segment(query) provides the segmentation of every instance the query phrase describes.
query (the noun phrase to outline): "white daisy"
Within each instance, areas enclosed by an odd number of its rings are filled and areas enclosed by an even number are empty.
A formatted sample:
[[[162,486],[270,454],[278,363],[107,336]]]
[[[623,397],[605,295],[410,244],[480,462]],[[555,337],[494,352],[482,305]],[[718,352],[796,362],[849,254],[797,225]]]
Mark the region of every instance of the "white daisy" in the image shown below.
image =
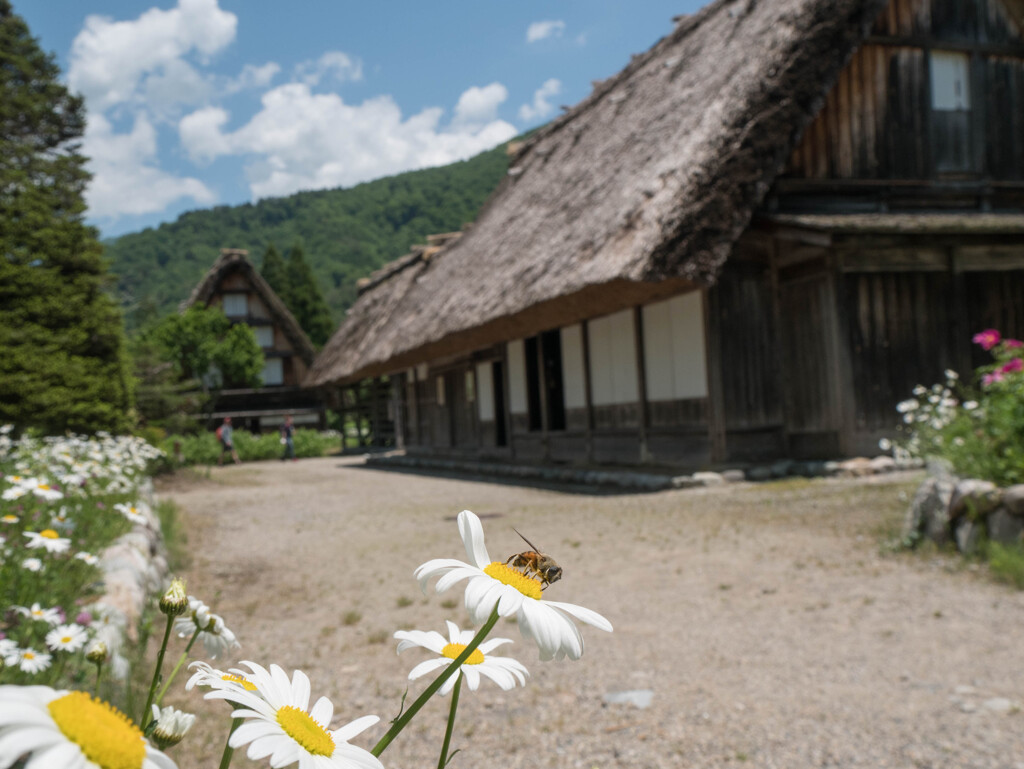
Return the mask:
[[[42,672],[50,667],[52,660],[51,655],[42,652],[38,652],[30,648],[26,648],[17,650],[17,654],[5,660],[5,664],[12,666],[17,665],[21,671],[31,674]]]
[[[43,479],[38,479],[34,485],[30,489],[35,496],[50,501],[58,500],[63,498],[63,493],[50,485]]]
[[[148,521],[144,513],[146,509],[141,506],[137,506],[134,504],[120,503],[114,505],[114,509],[122,514],[131,522],[145,525]]]
[[[190,638],[198,628],[200,631],[198,639],[203,643],[207,656],[213,659],[234,650],[240,649],[240,644],[232,631],[228,629],[220,616],[211,612],[208,606],[198,599],[189,595],[189,611],[175,620],[174,627],[180,638]]]
[[[63,538],[59,536],[58,532],[52,529],[45,529],[39,533],[26,531],[22,534],[29,539],[26,547],[33,548],[45,548],[47,552],[57,554],[65,552],[70,548],[71,540],[68,538]]]
[[[89,565],[97,565],[99,562],[99,558],[95,555],[84,551],[80,551],[73,556]]]
[[[463,580],[469,579],[465,594],[465,605],[475,623],[484,622],[495,608],[502,617],[515,616],[523,636],[537,643],[541,660],[567,657],[578,660],[584,650],[583,638],[571,617],[608,632],[612,632],[612,625],[601,614],[577,605],[544,599],[540,581],[501,562],[491,561],[485,546],[482,526],[477,516],[466,509],[458,515],[459,531],[471,563],[450,559],[434,559],[423,564],[413,573],[424,591],[430,579],[439,577],[435,587],[437,593],[444,592]]]
[[[366,750],[347,743],[380,719],[376,716],[364,716],[333,731],[327,730],[334,713],[333,703],[323,696],[309,709],[310,681],[302,671],[296,670],[290,680],[279,666],[272,664],[269,671],[254,662],[241,662],[252,671],[247,676],[257,688],[258,692],[216,689],[205,694],[206,699],[225,699],[242,706],[232,713],[233,717],[251,719],[237,728],[228,741],[233,749],[249,744],[247,755],[250,759],[261,759],[269,756],[274,769],[298,762],[299,769],[383,769],[381,762]]]
[[[512,641],[504,637],[484,640],[460,667],[460,672],[450,677],[442,686],[438,693],[445,695],[451,691],[460,675],[464,675],[467,684],[472,691],[478,688],[481,674],[489,678],[505,691],[513,689],[517,682],[523,686],[528,673],[525,667],[515,659],[490,655],[491,650]],[[464,651],[476,634],[473,630],[461,631],[452,621],[446,621],[449,634],[448,640],[435,631],[397,631],[393,636],[399,640],[397,652],[419,646],[442,656],[419,663],[409,672],[408,679],[413,680],[439,669],[446,667]]]
[[[16,606],[12,607],[20,614],[36,620],[41,620],[53,625],[59,624],[62,620],[59,610],[55,608],[44,608],[38,603],[34,603],[31,607]]]
[[[19,522],[19,517],[15,515],[11,514],[4,514],[0,519],[0,523],[10,524]]]
[[[57,626],[47,634],[45,639],[47,647],[53,651],[59,651],[75,652],[84,646],[89,637],[88,631],[82,626],[75,623],[70,623]]]
[[[166,706],[162,710],[154,704],[152,710],[154,726],[151,737],[160,749],[165,749],[179,743],[186,735],[193,725],[196,719],[195,715],[182,712],[171,706]]]
[[[81,691],[59,691],[43,686],[0,686],[0,766],[9,767],[22,757],[30,756],[27,767],[71,769],[101,769],[105,767],[136,767],[140,769],[177,769],[174,762],[151,746],[130,719],[112,706]]]
[[[230,669],[226,672],[215,669],[204,661],[196,661],[189,664],[189,669],[195,668],[196,672],[191,676],[185,686],[186,691],[189,691],[197,685],[217,689],[257,692],[257,686],[247,678],[245,672],[237,669]]]
[[[42,570],[43,564],[39,558],[31,557],[22,561],[21,567],[31,572],[38,572]]]

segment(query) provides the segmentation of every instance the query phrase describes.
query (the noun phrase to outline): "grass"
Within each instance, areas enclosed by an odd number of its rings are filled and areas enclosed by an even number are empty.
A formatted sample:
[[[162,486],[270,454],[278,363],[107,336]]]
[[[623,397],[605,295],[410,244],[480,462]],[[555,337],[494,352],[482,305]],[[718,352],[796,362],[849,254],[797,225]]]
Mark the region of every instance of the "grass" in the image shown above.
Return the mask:
[[[986,548],[986,554],[991,572],[997,580],[1013,585],[1020,590],[1024,590],[1024,548],[1020,545],[1005,545],[995,542],[989,542]]]
[[[157,501],[155,511],[160,521],[162,534],[168,555],[168,563],[171,573],[177,573],[188,568],[191,561],[188,549],[188,536],[178,517],[178,507],[173,501],[165,499]]]
[[[362,618],[361,612],[354,610],[350,610],[345,613],[342,618],[342,621],[345,626],[352,626],[358,623]]]

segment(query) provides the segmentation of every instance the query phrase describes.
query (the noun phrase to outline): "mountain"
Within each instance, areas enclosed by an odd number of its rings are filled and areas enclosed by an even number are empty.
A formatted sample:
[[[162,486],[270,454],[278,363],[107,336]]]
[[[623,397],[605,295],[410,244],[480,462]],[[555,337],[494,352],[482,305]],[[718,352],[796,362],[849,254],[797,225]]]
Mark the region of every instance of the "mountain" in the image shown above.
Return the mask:
[[[424,242],[427,234],[457,230],[475,218],[479,209],[508,171],[506,144],[469,159],[445,166],[408,172],[347,188],[306,192],[237,206],[223,206],[182,214],[176,221],[106,241],[104,247],[130,327],[139,323],[144,316],[163,315],[175,309],[206,273],[224,247],[247,249],[258,268],[270,242],[283,252],[299,243],[336,322],[356,297],[356,281],[387,262],[405,254],[413,243]]]

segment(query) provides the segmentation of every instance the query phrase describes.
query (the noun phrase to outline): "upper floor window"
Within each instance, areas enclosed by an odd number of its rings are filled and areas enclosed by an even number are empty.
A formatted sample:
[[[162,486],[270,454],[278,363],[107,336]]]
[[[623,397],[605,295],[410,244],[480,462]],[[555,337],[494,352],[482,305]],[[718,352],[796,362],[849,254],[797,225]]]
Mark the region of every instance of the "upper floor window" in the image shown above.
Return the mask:
[[[248,315],[248,309],[247,294],[243,293],[225,293],[223,297],[223,312],[228,317],[244,317]]]
[[[933,110],[957,111],[970,109],[969,58],[967,54],[943,51],[933,51],[931,55],[931,80],[932,106]]]
[[[274,347],[274,331],[272,326],[255,326],[253,329],[256,340],[260,347],[266,349]]]

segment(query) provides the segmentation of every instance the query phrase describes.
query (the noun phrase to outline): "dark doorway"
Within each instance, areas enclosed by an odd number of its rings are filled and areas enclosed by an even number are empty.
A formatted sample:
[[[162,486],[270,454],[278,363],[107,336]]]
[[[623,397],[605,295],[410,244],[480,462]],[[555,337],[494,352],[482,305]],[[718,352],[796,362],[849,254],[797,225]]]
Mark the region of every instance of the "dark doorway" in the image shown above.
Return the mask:
[[[566,427],[566,419],[564,401],[560,333],[558,329],[542,333],[540,337],[542,363],[544,376],[545,400],[547,415],[547,430],[552,431],[564,431]]]
[[[502,361],[493,361],[492,366],[492,372],[494,403],[495,425],[496,432],[495,436],[496,446],[507,446],[506,416],[504,389],[504,369]]]
[[[526,375],[528,419],[528,431],[541,431],[543,424],[543,417],[541,397],[540,366],[538,351],[538,337],[530,337],[524,340],[524,348]]]

